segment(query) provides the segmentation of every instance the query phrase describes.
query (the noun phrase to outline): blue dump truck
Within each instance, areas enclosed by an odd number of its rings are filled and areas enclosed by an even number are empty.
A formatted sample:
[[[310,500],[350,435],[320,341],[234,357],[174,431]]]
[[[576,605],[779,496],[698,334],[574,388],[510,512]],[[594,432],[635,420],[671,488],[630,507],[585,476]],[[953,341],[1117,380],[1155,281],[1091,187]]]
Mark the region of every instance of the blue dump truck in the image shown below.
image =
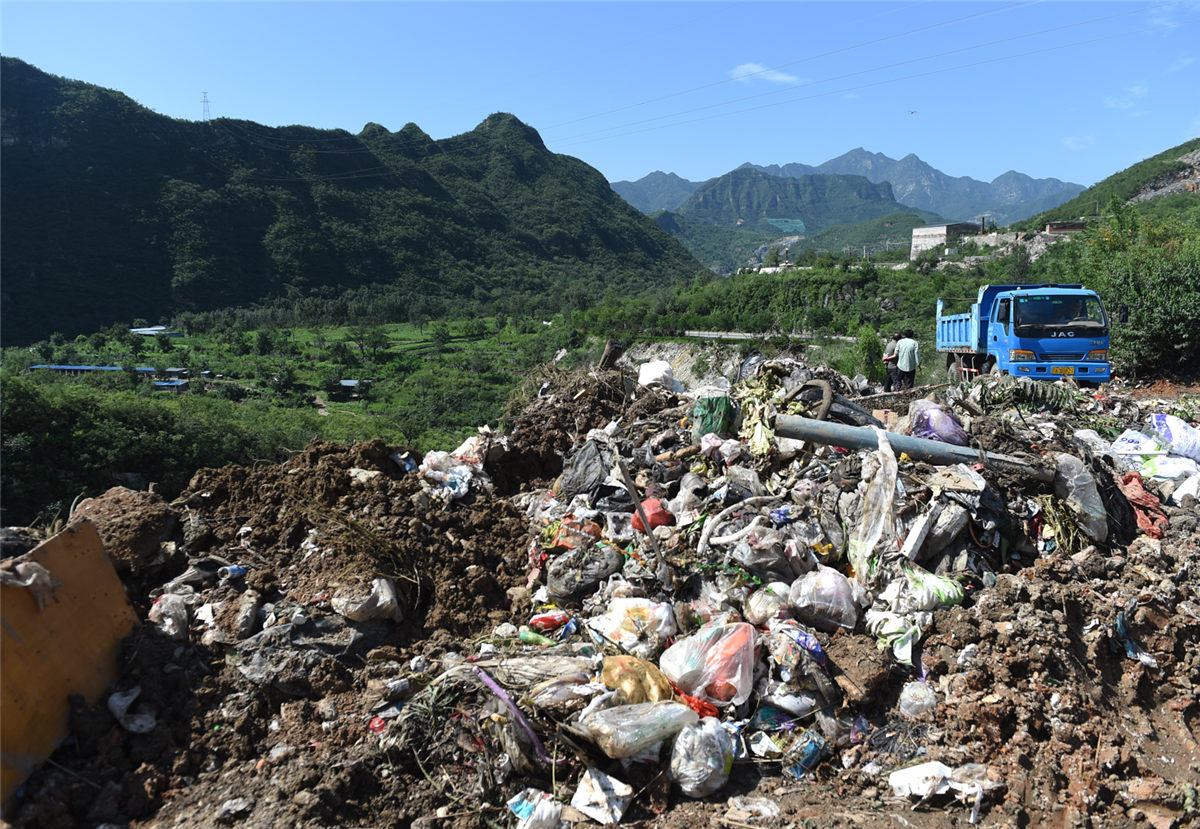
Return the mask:
[[[1098,294],[1078,284],[1044,284],[1040,285],[985,285],[979,289],[978,298],[968,313],[944,314],[945,299],[938,298],[936,324],[936,351],[946,354],[947,377],[953,382],[983,374],[1003,374],[1049,380],[1072,377],[1081,382],[1100,383],[1110,380],[1108,317]]]

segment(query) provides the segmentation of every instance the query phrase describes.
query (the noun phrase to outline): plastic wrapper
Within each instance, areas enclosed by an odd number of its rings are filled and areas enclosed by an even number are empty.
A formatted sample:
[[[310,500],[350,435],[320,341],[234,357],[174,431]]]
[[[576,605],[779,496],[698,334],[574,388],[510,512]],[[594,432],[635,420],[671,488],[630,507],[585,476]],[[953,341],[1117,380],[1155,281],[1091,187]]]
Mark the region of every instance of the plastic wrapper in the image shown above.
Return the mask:
[[[1171,453],[1185,457],[1200,462],[1200,429],[1193,427],[1178,417],[1169,414],[1155,413],[1148,416],[1148,423],[1154,430],[1166,442]]]
[[[468,493],[471,480],[475,475],[471,467],[454,459],[449,453],[441,451],[432,451],[426,454],[419,467],[419,472],[424,479],[434,485],[434,493],[449,499],[457,499],[463,497]]]
[[[955,445],[964,446],[968,444],[968,436],[954,416],[940,404],[924,399],[919,399],[911,402],[908,413],[911,422],[910,434],[916,437]]]
[[[588,733],[593,742],[608,756],[615,759],[632,757],[647,748],[673,736],[685,726],[699,721],[698,715],[684,704],[671,701],[659,701],[627,705],[620,705],[590,713],[581,719],[580,724]]]
[[[835,569],[819,564],[816,569],[802,576],[792,584],[789,593],[789,602],[798,619],[826,632],[831,632],[838,627],[853,629],[858,621],[858,609],[853,590],[848,579]]]
[[[781,613],[789,612],[788,598],[789,592],[789,585],[785,582],[772,582],[751,593],[744,603],[744,616],[749,623],[757,626],[761,626]]]
[[[699,723],[686,726],[676,735],[672,750],[668,776],[677,784],[685,795],[696,799],[707,796],[723,787],[728,781],[734,758],[734,746],[732,738],[716,719],[706,718]]]
[[[179,639],[187,639],[189,626],[189,612],[186,600],[183,596],[172,593],[166,593],[156,599],[149,611],[148,618],[163,633],[169,637]]]
[[[849,543],[849,557],[855,578],[862,585],[868,585],[877,570],[875,551],[880,542],[890,543],[895,536],[894,523],[894,506],[898,473],[898,465],[886,432],[875,427],[879,448],[867,458],[874,462],[875,470],[871,476],[864,499],[861,519],[855,532]],[[863,462],[865,479],[867,462]]]
[[[659,661],[661,670],[686,693],[719,706],[740,705],[747,700],[753,688],[757,631],[750,625],[743,622],[727,625],[708,625],[686,638],[679,640],[663,653]]]
[[[609,603],[607,611],[601,616],[590,619],[587,623],[588,628],[603,637],[601,641],[615,643],[628,653],[644,658],[652,657],[661,652],[668,638],[676,634],[676,628],[673,607],[667,603],[660,603],[644,598],[614,598]]]
[[[399,621],[403,620],[403,612],[399,604],[394,585],[390,579],[379,578],[373,580],[369,592],[339,589],[334,595],[330,603],[334,611],[352,621],[361,622],[376,619]]]
[[[562,716],[583,709],[590,700],[601,690],[597,684],[590,681],[590,673],[574,673],[544,681],[535,685],[522,700],[535,708]]]
[[[508,807],[518,819],[517,829],[557,829],[561,824],[562,804],[555,800],[552,794],[533,788],[527,788],[506,802]]]
[[[1055,489],[1057,496],[1069,505],[1084,533],[1094,541],[1104,541],[1108,535],[1108,525],[1107,514],[1093,476],[1081,460],[1072,455],[1061,453],[1056,455],[1057,467],[1055,478]]]
[[[632,656],[616,655],[605,658],[602,670],[602,680],[608,689],[619,692],[625,704],[671,700],[674,695],[670,682],[657,666],[646,660]]]
[[[630,785],[608,775],[593,767],[589,767],[585,772],[572,798],[570,805],[599,823],[606,825],[614,825],[619,823],[634,796],[634,790]]]

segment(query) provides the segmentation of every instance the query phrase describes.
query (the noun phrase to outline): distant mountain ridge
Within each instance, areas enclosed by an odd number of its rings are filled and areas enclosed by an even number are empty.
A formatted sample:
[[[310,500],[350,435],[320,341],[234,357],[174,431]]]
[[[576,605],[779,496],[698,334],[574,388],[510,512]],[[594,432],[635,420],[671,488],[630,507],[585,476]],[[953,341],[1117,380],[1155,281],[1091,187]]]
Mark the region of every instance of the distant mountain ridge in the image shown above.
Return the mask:
[[[560,308],[568,296],[601,296],[607,289],[632,290],[691,277],[703,269],[682,245],[616,195],[599,172],[578,159],[548,152],[537,131],[505,112],[489,116],[470,132],[436,142],[413,123],[394,133],[375,123],[356,134],[298,126],[276,128],[230,119],[191,123],[158,115],[116,91],[50,75],[8,56],[0,67],[0,130],[5,154],[0,169],[0,214],[4,243],[0,251],[0,333],[5,344],[25,344],[57,331],[72,336],[140,318],[161,322],[180,312],[244,306],[272,298],[352,305],[348,291],[386,290],[398,314],[423,306],[490,308],[515,296],[512,307]]]
[[[948,219],[975,219],[986,215],[1000,224],[1015,222],[1071,199],[1083,190],[1083,186],[1053,178],[1037,179],[1015,171],[1006,172],[989,183],[966,177],[952,177],[941,172],[911,153],[898,160],[860,147],[816,166],[799,163],[767,165],[744,164],[737,169],[750,168],[775,176],[790,178],[819,174],[859,175],[874,183],[890,182],[894,199],[902,205],[931,212]],[[670,203],[690,186],[693,193],[702,183],[691,182],[669,173],[655,172],[635,182],[612,182],[613,189],[634,206],[648,214],[661,209],[674,210],[683,204],[690,192],[682,200]]]
[[[728,228],[741,228],[779,235],[813,233],[833,225],[848,225],[907,210],[893,198],[892,187],[887,182],[873,183],[863,176],[814,174],[792,177],[776,176],[748,167],[741,167],[699,186],[675,212],[696,223]]]

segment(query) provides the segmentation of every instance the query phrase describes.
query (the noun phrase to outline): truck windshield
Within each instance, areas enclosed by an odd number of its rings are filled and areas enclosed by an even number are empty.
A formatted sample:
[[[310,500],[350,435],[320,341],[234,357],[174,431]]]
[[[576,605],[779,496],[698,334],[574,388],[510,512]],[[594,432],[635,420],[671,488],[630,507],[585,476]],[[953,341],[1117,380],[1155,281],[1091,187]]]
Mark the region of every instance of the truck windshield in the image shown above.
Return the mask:
[[[1043,336],[1042,331],[1070,331],[1091,336],[1099,336],[1106,332],[1107,322],[1103,307],[1098,297],[1082,295],[1034,295],[1014,297],[1014,323],[1019,336]]]

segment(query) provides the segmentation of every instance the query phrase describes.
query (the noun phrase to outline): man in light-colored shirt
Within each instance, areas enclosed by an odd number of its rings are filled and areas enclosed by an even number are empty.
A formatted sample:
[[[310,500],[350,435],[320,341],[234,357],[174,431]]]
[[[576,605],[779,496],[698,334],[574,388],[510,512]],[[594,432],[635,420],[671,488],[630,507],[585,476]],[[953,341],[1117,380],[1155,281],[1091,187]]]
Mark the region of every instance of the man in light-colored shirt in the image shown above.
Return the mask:
[[[920,366],[919,343],[915,340],[913,329],[906,329],[903,338],[896,344],[896,356],[899,385],[899,389],[909,389],[913,387],[916,369]]]

